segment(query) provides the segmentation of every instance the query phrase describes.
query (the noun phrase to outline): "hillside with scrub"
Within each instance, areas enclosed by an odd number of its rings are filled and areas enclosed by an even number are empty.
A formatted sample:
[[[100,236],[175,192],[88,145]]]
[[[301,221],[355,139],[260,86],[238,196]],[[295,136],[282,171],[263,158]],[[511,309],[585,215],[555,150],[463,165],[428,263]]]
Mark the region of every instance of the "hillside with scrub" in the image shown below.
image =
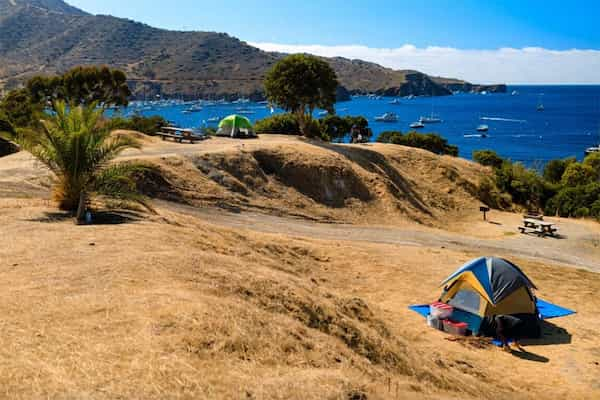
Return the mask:
[[[135,95],[140,98],[150,98],[158,94],[168,97],[203,98],[236,98],[241,97],[264,98],[263,83],[265,73],[284,55],[262,51],[224,33],[167,31],[126,19],[103,15],[92,15],[58,0],[0,0],[0,89],[10,90],[22,84],[34,75],[63,73],[76,66],[102,64],[125,71]],[[500,85],[491,87],[431,77],[418,71],[397,71],[364,61],[333,58],[328,60],[338,73],[343,89],[340,95],[347,96],[349,92],[361,93],[374,92],[387,95],[450,95],[452,90],[484,90],[505,91],[507,87]],[[452,82],[452,89],[445,85]]]

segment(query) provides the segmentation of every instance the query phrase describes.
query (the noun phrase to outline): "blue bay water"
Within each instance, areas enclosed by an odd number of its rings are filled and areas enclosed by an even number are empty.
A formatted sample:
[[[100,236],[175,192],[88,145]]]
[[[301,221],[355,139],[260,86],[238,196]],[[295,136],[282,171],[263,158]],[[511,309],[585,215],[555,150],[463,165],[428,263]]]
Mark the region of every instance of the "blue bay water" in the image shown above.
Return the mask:
[[[421,132],[437,132],[459,148],[461,157],[470,158],[474,150],[493,149],[504,157],[531,165],[558,158],[573,157],[582,158],[585,149],[600,142],[600,86],[510,86],[507,94],[460,94],[444,97],[420,97],[413,99],[400,99],[400,105],[390,105],[391,98],[373,99],[362,97],[336,104],[338,115],[361,115],[367,118],[374,133],[373,141],[384,130],[410,131],[409,125],[421,116],[429,116],[432,112],[443,119],[443,123],[427,125]],[[189,106],[181,105],[155,108],[141,111],[143,115],[160,115],[183,128],[198,128],[204,126],[216,126],[218,122],[208,122],[209,118],[223,117],[244,110],[253,122],[272,114],[267,106],[254,103],[241,104],[224,104],[203,107],[201,112],[183,113]],[[374,118],[386,112],[395,112],[398,116],[398,122],[392,123],[376,122]],[[482,124],[489,125],[488,138],[464,137],[477,134],[476,127]],[[545,110],[541,112],[536,110],[539,102],[543,103]],[[519,91],[517,96],[510,95],[513,90]],[[130,109],[123,112],[130,113]]]

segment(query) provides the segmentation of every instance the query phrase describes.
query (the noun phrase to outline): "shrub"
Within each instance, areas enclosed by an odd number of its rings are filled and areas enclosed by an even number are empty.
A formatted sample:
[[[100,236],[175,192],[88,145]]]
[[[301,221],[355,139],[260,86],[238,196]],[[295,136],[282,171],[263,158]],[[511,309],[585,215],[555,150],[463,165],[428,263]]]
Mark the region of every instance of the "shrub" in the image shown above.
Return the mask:
[[[590,167],[595,171],[596,175],[596,179],[600,180],[600,153],[593,153],[589,155],[584,159],[583,164]]]
[[[378,137],[376,141],[380,143],[393,143],[400,140],[401,139],[398,139],[402,137],[402,133],[398,131],[383,131]]]
[[[592,204],[590,210],[590,214],[600,220],[600,198],[593,203]]]
[[[120,129],[137,131],[143,133],[150,135],[153,135],[163,127],[168,125],[168,123],[164,118],[157,116],[146,117],[139,115],[135,115],[129,118],[117,117],[113,118],[108,121],[108,129],[113,130]]]
[[[597,174],[591,166],[578,163],[570,163],[566,169],[561,179],[562,186],[573,187],[587,184],[592,182],[596,178]]]
[[[504,160],[495,152],[491,150],[482,150],[478,151],[473,151],[473,160],[477,162],[482,165],[487,166],[493,167],[495,169],[500,168],[502,165]]]
[[[575,212],[575,217],[580,218],[585,218],[590,216],[590,209],[586,207],[580,207],[582,208],[578,208]]]
[[[15,136],[15,131],[7,116],[0,110],[0,135],[3,133],[7,133],[11,136]]]
[[[427,133],[423,134],[415,132],[410,132],[405,135],[398,131],[385,131],[377,139],[378,142],[395,144],[424,149],[436,154],[445,155],[458,156],[458,147],[453,145],[449,145],[446,139],[437,134],[431,133]]]
[[[44,109],[41,105],[33,103],[27,91],[23,89],[19,89],[10,92],[4,97],[0,103],[0,111],[3,115],[3,119],[11,126],[17,128],[39,128],[39,121]]]
[[[511,195],[513,202],[532,208],[540,207],[543,203],[543,199],[547,198],[546,191],[546,186],[542,178],[534,171],[526,168],[521,163],[513,163],[505,160],[500,168],[496,169],[496,183],[501,191],[505,192]]]
[[[268,134],[277,134],[300,135],[300,130],[299,125],[295,116],[291,114],[287,113],[288,114],[274,115],[255,122],[254,129],[257,133]]]
[[[576,162],[576,158],[569,158],[562,160],[551,160],[545,167],[543,173],[544,179],[552,183],[560,183],[566,169],[572,163]]]
[[[600,183],[595,182],[585,186],[569,187],[564,187],[552,198],[547,202],[546,211],[549,214],[556,214],[565,217],[575,216],[579,208],[588,208],[590,211],[590,215],[596,216],[597,211],[594,207],[594,205],[600,198]]]
[[[319,120],[320,127],[323,137],[328,137],[332,140],[339,140],[351,135],[353,143],[360,134],[365,141],[372,136],[372,131],[368,127],[368,120],[361,116],[347,116],[341,117],[337,115],[327,115],[327,116]]]
[[[485,204],[490,207],[497,209],[509,209],[512,203],[510,195],[499,190],[494,181],[494,180],[486,176],[479,184],[477,188],[477,198]]]

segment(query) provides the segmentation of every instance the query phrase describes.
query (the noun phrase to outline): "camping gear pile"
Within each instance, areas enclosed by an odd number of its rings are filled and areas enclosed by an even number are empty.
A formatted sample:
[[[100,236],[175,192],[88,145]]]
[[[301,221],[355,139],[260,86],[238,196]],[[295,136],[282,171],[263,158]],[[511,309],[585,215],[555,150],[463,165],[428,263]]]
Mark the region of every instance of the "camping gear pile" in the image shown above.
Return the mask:
[[[518,315],[531,322],[524,333],[528,337],[536,338],[540,336],[539,315],[533,290],[537,288],[520,268],[508,261],[500,258],[490,257],[481,257],[466,264],[451,275],[442,283],[444,290],[438,302],[431,304],[429,308],[428,324],[433,327],[455,335],[484,334],[488,332],[480,332],[489,320],[499,315]]]
[[[224,118],[219,124],[218,130],[216,134],[218,136],[224,137],[239,138],[254,138],[258,136],[254,133],[252,124],[249,119],[243,116],[237,115],[231,115]]]

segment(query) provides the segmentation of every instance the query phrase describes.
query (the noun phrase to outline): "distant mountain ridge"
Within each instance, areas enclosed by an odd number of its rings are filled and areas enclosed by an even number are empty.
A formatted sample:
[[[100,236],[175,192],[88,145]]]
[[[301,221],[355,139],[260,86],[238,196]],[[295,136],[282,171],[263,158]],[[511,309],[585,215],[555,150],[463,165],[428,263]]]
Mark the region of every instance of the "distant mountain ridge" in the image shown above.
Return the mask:
[[[91,15],[60,0],[0,0],[0,89],[14,88],[33,75],[59,73],[79,65],[103,64],[122,69],[127,73],[133,92],[139,97],[149,97],[157,94],[189,98],[198,97],[240,97],[262,98],[264,73],[284,55],[262,51],[224,33],[167,31],[126,19],[100,15]],[[340,97],[345,98],[351,93],[375,93],[383,95],[449,95],[452,91],[466,89],[499,91],[506,90],[501,86],[473,86],[465,82],[431,77],[417,71],[397,71],[364,61],[341,58],[326,59],[336,71],[341,84]]]

